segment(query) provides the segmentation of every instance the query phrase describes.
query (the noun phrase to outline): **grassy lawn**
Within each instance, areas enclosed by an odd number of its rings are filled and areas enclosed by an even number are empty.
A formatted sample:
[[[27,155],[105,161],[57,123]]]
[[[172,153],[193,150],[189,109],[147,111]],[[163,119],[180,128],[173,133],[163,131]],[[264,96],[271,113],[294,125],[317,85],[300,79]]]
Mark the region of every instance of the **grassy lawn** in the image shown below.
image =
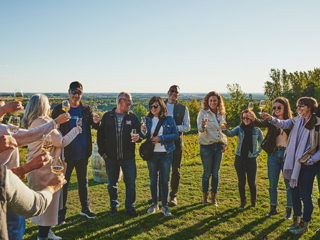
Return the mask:
[[[229,138],[228,148],[223,158],[220,173],[220,180],[218,196],[218,207],[202,205],[201,179],[202,173],[202,168],[197,140],[197,134],[185,136],[185,148],[182,169],[182,177],[178,195],[178,206],[171,208],[173,217],[165,217],[160,211],[154,214],[146,214],[149,207],[146,201],[150,198],[149,179],[147,164],[137,155],[136,208],[141,216],[136,218],[131,218],[126,215],[124,206],[125,196],[125,187],[123,181],[119,181],[119,200],[121,205],[118,213],[114,216],[109,215],[109,199],[107,189],[107,184],[100,184],[93,181],[91,167],[89,173],[89,195],[91,209],[99,216],[93,220],[79,215],[81,208],[78,196],[75,170],[70,183],[67,205],[68,208],[65,225],[53,227],[53,231],[64,239],[201,239],[320,239],[315,232],[320,226],[320,216],[318,207],[315,207],[313,217],[310,226],[310,231],[300,236],[294,236],[285,229],[292,224],[292,220],[284,220],[285,212],[285,187],[282,178],[280,181],[278,214],[269,218],[263,217],[269,210],[269,201],[267,171],[266,163],[267,159],[265,152],[258,158],[257,186],[258,190],[257,207],[251,208],[239,209],[240,202],[237,186],[237,176],[233,165],[236,143],[236,138]],[[36,225],[27,220],[26,232],[24,239],[36,239],[38,229]],[[314,201],[316,204],[318,195],[317,182],[314,186]],[[246,196],[250,198],[249,191]]]

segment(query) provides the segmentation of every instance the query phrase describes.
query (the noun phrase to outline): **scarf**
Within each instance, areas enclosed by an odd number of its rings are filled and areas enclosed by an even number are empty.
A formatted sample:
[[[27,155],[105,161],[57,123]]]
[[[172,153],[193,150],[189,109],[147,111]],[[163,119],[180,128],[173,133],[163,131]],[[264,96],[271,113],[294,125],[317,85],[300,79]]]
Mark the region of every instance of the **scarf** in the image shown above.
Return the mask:
[[[285,179],[289,179],[290,187],[292,188],[296,187],[298,183],[298,179],[301,167],[301,165],[298,161],[302,156],[304,154],[307,143],[310,136],[310,131],[305,127],[311,128],[310,124],[314,126],[313,122],[308,124],[309,120],[313,121],[313,116],[306,122],[308,123],[304,124],[304,118],[300,116],[294,124],[287,148],[285,160],[284,164],[283,175]]]
[[[245,125],[244,123],[241,123],[240,128],[243,130],[244,134],[244,138],[241,147],[241,159],[242,163],[241,166],[244,171],[246,168],[246,161],[248,158],[249,151],[253,152],[253,136],[252,138],[253,130],[254,128],[249,125]]]

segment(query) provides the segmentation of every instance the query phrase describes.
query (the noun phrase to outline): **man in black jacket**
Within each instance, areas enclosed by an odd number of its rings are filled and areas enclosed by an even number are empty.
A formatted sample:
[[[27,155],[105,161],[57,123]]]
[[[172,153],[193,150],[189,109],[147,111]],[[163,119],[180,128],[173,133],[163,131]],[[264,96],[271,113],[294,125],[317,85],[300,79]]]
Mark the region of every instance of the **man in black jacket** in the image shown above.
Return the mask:
[[[118,199],[118,181],[120,169],[120,166],[123,172],[126,189],[126,197],[125,206],[127,214],[133,217],[139,216],[134,207],[134,203],[136,198],[136,190],[135,186],[136,174],[135,151],[135,142],[139,141],[140,127],[140,123],[137,117],[131,112],[129,110],[132,103],[132,99],[130,93],[122,92],[117,97],[117,107],[104,114],[97,135],[98,151],[105,161],[108,178],[108,189],[110,200],[110,208],[111,206],[110,214],[112,215],[116,214],[120,205]],[[136,129],[137,134],[131,135],[132,129]]]
[[[92,108],[88,105],[81,102],[83,87],[80,82],[72,82],[68,90],[69,94],[70,112],[71,118],[69,122],[61,124],[59,128],[64,137],[72,128],[76,126],[76,121],[77,117],[82,118],[82,133],[77,136],[69,145],[64,148],[64,154],[67,167],[65,178],[67,181],[63,188],[63,209],[59,211],[59,215],[58,224],[63,224],[65,221],[66,208],[67,192],[68,186],[73,169],[75,168],[76,170],[78,182],[78,191],[82,209],[79,215],[83,215],[89,218],[95,218],[96,214],[91,211],[89,206],[88,191],[88,160],[92,152],[92,147],[91,126],[95,129],[99,128],[100,119],[98,115],[93,113]],[[53,110],[51,118],[55,118],[65,111],[62,110],[62,104],[58,104]]]

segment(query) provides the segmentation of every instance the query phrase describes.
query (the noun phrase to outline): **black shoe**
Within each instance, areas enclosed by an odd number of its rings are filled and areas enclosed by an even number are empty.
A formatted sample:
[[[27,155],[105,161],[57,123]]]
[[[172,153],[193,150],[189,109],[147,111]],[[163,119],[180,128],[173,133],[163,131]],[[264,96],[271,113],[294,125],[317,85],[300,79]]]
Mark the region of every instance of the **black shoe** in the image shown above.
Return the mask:
[[[95,218],[98,216],[89,209],[91,208],[86,208],[86,209],[81,211],[80,214],[81,215],[86,216],[88,218]]]
[[[65,216],[58,216],[58,225],[61,225],[66,223],[65,220]]]
[[[286,209],[286,213],[285,218],[287,220],[291,220],[292,218],[292,208],[287,207]]]
[[[277,210],[276,209],[276,204],[275,206],[271,205],[270,208],[270,212],[264,216],[269,217],[270,217],[270,216],[278,214]]]
[[[137,213],[135,209],[130,209],[132,210],[127,210],[126,212],[129,216],[133,217],[137,217],[140,216],[138,212]]]
[[[114,215],[117,213],[118,209],[118,207],[111,207],[110,212],[109,210],[109,214]]]

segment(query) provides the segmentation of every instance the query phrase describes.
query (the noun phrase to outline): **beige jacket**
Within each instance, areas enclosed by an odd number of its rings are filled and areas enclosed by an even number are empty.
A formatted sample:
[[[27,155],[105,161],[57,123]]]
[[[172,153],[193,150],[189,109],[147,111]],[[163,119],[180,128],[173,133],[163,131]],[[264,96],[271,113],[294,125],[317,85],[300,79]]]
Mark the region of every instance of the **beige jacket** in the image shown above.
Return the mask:
[[[212,111],[208,110],[201,109],[198,115],[197,122],[198,130],[199,134],[198,143],[202,145],[209,145],[211,144],[220,142],[224,144],[227,144],[227,139],[226,135],[224,135],[220,127],[220,123],[225,119],[225,115],[220,115],[218,110],[218,116],[216,116]],[[208,114],[209,118],[209,122],[207,122],[207,124],[206,128],[202,128],[202,121],[205,116],[206,112]]]
[[[58,221],[58,213],[60,201],[60,194],[62,194],[61,190],[53,195],[52,201],[45,213],[37,217],[29,218],[34,223],[43,226],[52,226],[57,225]],[[50,155],[54,157],[59,155],[64,161],[63,148],[71,143],[74,138],[80,133],[77,127],[74,127],[67,135],[63,136],[58,129],[54,129],[50,134],[52,138],[53,147],[50,153]],[[55,176],[55,174],[51,172],[51,162],[39,169],[34,170],[28,174],[28,183],[30,188],[36,191],[43,189],[51,178]],[[44,151],[41,149],[42,143],[42,139],[28,145],[28,155],[27,162],[29,162],[38,155]],[[28,129],[32,129],[44,124],[50,121],[52,119],[44,119],[38,118],[32,122]]]

